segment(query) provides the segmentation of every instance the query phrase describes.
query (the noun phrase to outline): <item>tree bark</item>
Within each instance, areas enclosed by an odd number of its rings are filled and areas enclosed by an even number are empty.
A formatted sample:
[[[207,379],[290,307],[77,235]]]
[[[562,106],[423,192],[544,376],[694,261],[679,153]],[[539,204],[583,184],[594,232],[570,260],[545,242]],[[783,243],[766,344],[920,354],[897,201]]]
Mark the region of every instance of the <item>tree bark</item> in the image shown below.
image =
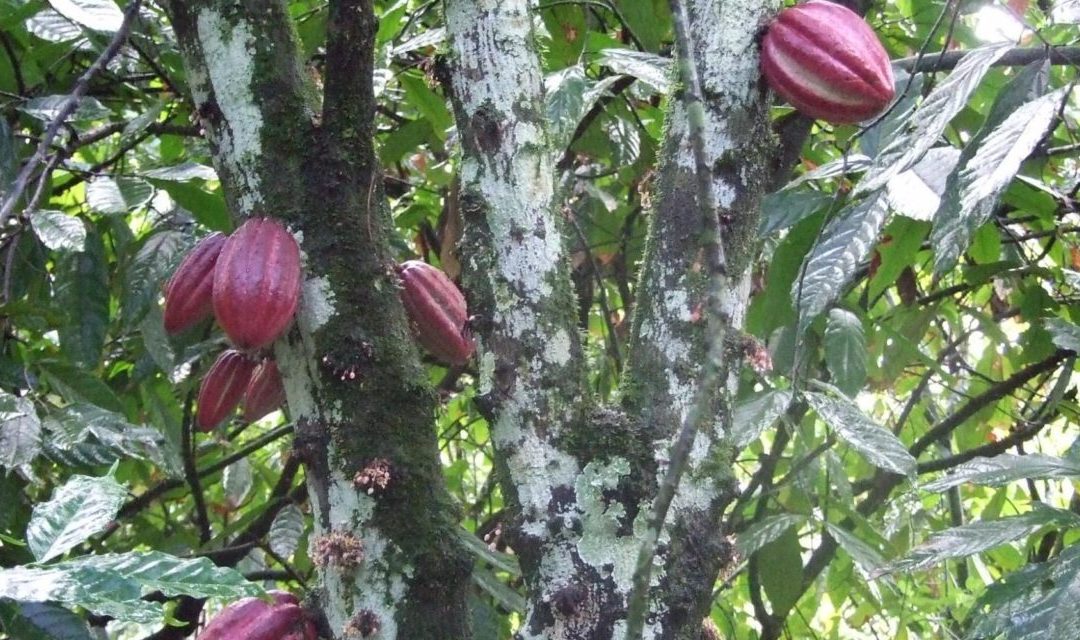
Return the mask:
[[[528,0],[446,0],[447,26],[453,60],[453,95],[462,147],[462,209],[466,217],[465,274],[472,305],[481,315],[480,407],[491,422],[501,478],[514,515],[512,545],[521,558],[529,606],[519,639],[581,640],[623,637],[634,568],[653,496],[671,444],[695,394],[706,343],[703,320],[706,281],[702,253],[703,218],[696,203],[686,115],[678,100],[672,99],[657,197],[635,324],[622,408],[594,406],[584,389],[563,238],[558,222],[553,155],[545,129],[542,77]],[[766,106],[759,88],[755,36],[770,11],[758,2],[743,1],[729,7],[702,0],[690,3],[695,58],[708,99],[707,148],[736,285],[724,295],[724,312],[732,327],[741,327],[748,291],[748,262],[771,149]],[[718,570],[731,554],[718,520],[730,496],[730,453],[723,445],[723,389],[710,400],[716,428],[697,437],[690,472],[676,495],[653,582],[645,638],[697,638]],[[728,352],[732,385],[739,360],[738,340]]]
[[[266,214],[286,221],[299,239],[304,256],[305,281],[295,330],[276,344],[276,356],[286,384],[290,414],[296,425],[295,453],[304,461],[316,526],[309,548],[319,571],[323,634],[329,637],[422,638],[457,640],[470,636],[466,591],[471,559],[456,537],[458,515],[444,487],[433,428],[434,395],[407,330],[388,240],[394,233],[383,196],[372,144],[375,101],[371,84],[376,21],[369,1],[331,1],[323,106],[299,60],[288,9],[280,0],[176,0],[170,4],[171,19],[182,48],[189,81],[230,207],[236,219]],[[384,487],[364,480],[385,472],[390,481]]]

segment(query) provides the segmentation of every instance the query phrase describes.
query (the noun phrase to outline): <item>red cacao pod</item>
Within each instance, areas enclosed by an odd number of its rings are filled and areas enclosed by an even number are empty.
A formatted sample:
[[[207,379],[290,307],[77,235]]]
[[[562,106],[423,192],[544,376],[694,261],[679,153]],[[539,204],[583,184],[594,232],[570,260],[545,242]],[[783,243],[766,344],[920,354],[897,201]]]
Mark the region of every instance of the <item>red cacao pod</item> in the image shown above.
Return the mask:
[[[222,233],[213,233],[202,240],[186,255],[166,285],[165,291],[164,326],[167,333],[178,334],[190,328],[210,316],[213,309],[212,296],[214,269],[221,250],[227,239]]]
[[[317,632],[311,619],[299,605],[294,595],[271,592],[273,603],[257,598],[245,598],[227,606],[207,625],[199,636],[197,640],[317,640]]]
[[[281,376],[275,361],[271,359],[265,359],[255,370],[247,387],[244,398],[244,421],[249,422],[254,422],[278,408],[285,402],[285,392]]]
[[[402,283],[401,298],[414,329],[414,333],[422,346],[440,361],[456,365],[464,364],[475,350],[475,344],[464,328],[468,317],[466,303],[459,289],[442,271],[424,262],[413,260],[399,265],[398,272]]]
[[[249,622],[270,611],[273,605],[259,598],[249,597],[232,603],[223,608],[209,623],[198,636],[198,640],[234,640],[238,637],[236,632],[246,626]]]
[[[274,342],[288,327],[295,313],[299,299],[301,274],[299,248],[293,236],[278,221],[268,218],[251,218],[226,240],[218,258],[213,285],[213,308],[215,316],[228,337],[239,349],[250,350],[263,348]]]
[[[218,357],[203,379],[200,387],[196,417],[197,426],[202,431],[209,431],[233,412],[239,404],[246,390],[255,367],[256,363],[237,350],[227,350]]]
[[[805,3],[782,11],[770,26],[762,44],[761,63],[763,73],[770,87],[805,115],[837,124],[864,121],[882,112],[894,98],[894,81],[889,57],[871,28],[857,14],[843,6],[824,0],[810,0]]]

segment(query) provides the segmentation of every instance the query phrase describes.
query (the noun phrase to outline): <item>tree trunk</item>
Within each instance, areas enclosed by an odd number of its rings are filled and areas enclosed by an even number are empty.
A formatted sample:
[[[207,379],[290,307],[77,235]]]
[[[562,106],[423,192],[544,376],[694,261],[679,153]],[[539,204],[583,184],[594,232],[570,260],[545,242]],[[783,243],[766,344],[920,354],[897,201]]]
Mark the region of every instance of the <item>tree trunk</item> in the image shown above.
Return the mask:
[[[297,326],[276,348],[297,430],[295,452],[305,463],[316,527],[311,550],[319,571],[324,636],[466,640],[470,635],[465,595],[471,560],[457,539],[457,515],[443,484],[432,423],[435,400],[410,339],[398,297],[389,240],[393,233],[373,152],[372,60],[376,22],[368,1],[331,1],[322,103],[298,57],[288,11],[280,0],[173,0],[170,9],[197,105],[231,209],[238,218],[268,214],[288,222],[302,241],[306,278]],[[554,149],[546,130],[543,76],[533,34],[536,5],[529,0],[446,0],[446,23],[451,45],[453,100],[462,149],[460,203],[466,224],[463,250],[465,283],[480,343],[478,405],[491,425],[497,468],[512,517],[510,541],[525,575],[528,604],[520,639],[595,640],[624,637],[636,561],[671,446],[698,393],[707,347],[704,216],[697,200],[687,114],[679,92],[672,96],[620,405],[603,407],[589,392],[564,239]],[[721,297],[729,339],[720,365],[727,381],[703,396],[711,427],[697,432],[686,472],[666,520],[649,592],[645,639],[697,639],[718,571],[731,555],[720,519],[730,496],[730,449],[724,444],[729,391],[736,382],[744,343],[740,336],[759,201],[774,158],[757,67],[755,35],[771,9],[758,1],[689,0],[687,9],[692,56],[705,92],[704,148],[723,228],[731,284]],[[369,480],[389,474],[386,487]]]
[[[558,223],[553,154],[546,134],[542,76],[532,30],[534,5],[526,0],[445,0],[453,61],[453,95],[462,143],[462,209],[466,217],[465,270],[475,309],[482,315],[480,406],[491,423],[504,486],[514,513],[512,547],[520,555],[528,589],[528,608],[520,639],[580,640],[623,637],[634,569],[650,509],[675,433],[687,416],[701,376],[707,338],[703,320],[707,280],[703,260],[704,218],[697,203],[686,113],[679,99],[672,99],[656,200],[621,408],[595,406],[583,389],[564,239]],[[702,0],[689,3],[694,62],[706,82],[706,150],[721,216],[734,286],[723,294],[723,312],[730,327],[741,327],[748,294],[748,260],[770,154],[767,112],[758,83],[755,25],[765,20],[768,9],[755,1],[719,9],[718,3]],[[689,471],[676,495],[652,583],[646,638],[697,638],[718,570],[731,556],[719,518],[730,497],[730,452],[723,444],[725,388],[708,397],[714,428],[697,434]],[[737,336],[725,351],[731,386],[735,383],[742,341]]]
[[[171,4],[171,18],[183,50],[190,83],[232,212],[239,218],[266,214],[285,220],[298,235],[304,255],[305,279],[297,327],[275,349],[286,384],[291,416],[296,425],[295,453],[304,461],[316,525],[310,549],[319,570],[323,633],[335,637],[463,639],[470,635],[465,597],[471,559],[457,539],[457,514],[444,487],[432,423],[436,403],[404,320],[388,239],[392,231],[372,147],[374,98],[371,85],[375,22],[369,2],[332,2],[322,109],[298,59],[291,20],[284,3],[274,0],[246,0],[242,2],[177,0]],[[386,487],[368,480],[389,473]]]

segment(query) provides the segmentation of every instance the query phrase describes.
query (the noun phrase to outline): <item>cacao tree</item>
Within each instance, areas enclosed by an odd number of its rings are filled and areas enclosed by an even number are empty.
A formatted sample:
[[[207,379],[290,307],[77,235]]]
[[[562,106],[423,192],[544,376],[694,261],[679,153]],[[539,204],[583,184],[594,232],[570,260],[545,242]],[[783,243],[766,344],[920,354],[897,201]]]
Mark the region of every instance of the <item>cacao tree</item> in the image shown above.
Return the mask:
[[[1076,638],[1075,593],[1080,580],[1076,369],[1079,274],[1076,3],[849,2],[846,9],[818,0],[793,8],[757,0],[0,0],[0,323],[0,636],[22,640],[144,639],[668,639],[818,637]]]

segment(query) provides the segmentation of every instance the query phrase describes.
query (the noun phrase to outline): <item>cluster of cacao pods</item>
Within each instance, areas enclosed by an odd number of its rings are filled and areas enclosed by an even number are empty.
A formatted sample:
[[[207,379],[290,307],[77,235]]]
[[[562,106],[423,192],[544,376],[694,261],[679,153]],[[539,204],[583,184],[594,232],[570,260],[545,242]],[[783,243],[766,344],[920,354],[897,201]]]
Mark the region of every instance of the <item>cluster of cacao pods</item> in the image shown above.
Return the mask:
[[[475,350],[475,342],[467,330],[468,313],[465,300],[461,292],[445,273],[437,268],[419,260],[409,260],[398,266],[397,271],[401,282],[400,295],[416,339],[432,356],[445,363],[455,365],[464,365]]]
[[[894,97],[894,80],[889,57],[872,30],[857,14],[843,6],[824,0],[810,0],[804,3],[781,11],[769,27],[762,43],[761,64],[763,75],[771,88],[806,116],[838,124],[859,122],[874,117],[886,109]]]
[[[285,401],[285,389],[276,363],[271,357],[258,362],[241,352],[231,349],[221,354],[204,377],[200,386],[196,415],[197,426],[202,431],[209,431],[234,413],[237,407],[243,404],[243,417],[246,422],[253,422],[282,406]]]
[[[268,602],[259,598],[246,598],[230,604],[215,616],[199,635],[197,640],[317,640],[317,630],[311,618],[299,604],[298,600],[293,594],[277,591],[271,591],[272,601]]]
[[[168,333],[177,334],[198,325],[212,315],[236,348],[222,353],[203,379],[200,389],[196,417],[199,429],[207,431],[233,413],[242,401],[246,420],[255,420],[279,407],[284,402],[284,388],[276,364],[271,360],[260,361],[250,356],[269,346],[286,331],[294,316],[299,302],[301,275],[299,247],[291,234],[278,221],[268,218],[251,218],[229,237],[216,232],[199,242],[183,260],[165,287],[164,325]]]

